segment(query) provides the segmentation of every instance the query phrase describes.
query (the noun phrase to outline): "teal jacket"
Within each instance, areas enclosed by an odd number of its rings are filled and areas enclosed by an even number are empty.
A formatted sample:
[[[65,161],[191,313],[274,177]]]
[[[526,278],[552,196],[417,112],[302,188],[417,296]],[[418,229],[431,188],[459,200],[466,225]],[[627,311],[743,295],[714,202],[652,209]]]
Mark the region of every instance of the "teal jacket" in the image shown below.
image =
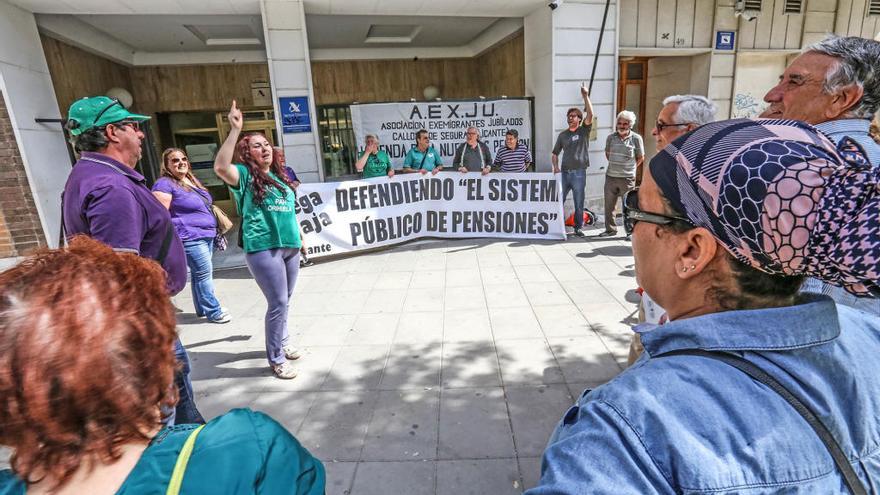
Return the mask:
[[[267,415],[247,409],[235,409],[209,422],[198,436],[183,479],[180,494],[210,494],[323,495],[325,490],[325,471],[320,461],[312,456],[285,428]],[[161,430],[142,454],[140,459],[118,491],[116,495],[164,494],[178,455],[188,435],[198,425],[180,425]],[[26,485],[9,470],[0,471],[0,495],[25,495]]]

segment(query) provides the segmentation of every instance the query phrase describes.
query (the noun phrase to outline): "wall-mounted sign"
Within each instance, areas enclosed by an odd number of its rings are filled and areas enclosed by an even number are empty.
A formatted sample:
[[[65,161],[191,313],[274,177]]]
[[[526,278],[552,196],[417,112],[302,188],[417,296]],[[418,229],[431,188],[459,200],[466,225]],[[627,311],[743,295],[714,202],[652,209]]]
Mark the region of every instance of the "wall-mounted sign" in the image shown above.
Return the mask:
[[[296,97],[283,97],[279,98],[279,108],[281,116],[282,131],[284,134],[293,133],[306,133],[311,132],[311,127],[308,98],[307,96],[298,96]]]
[[[272,96],[269,82],[265,81],[256,80],[251,82],[251,86],[253,103],[253,107],[269,107],[272,103]]]
[[[735,38],[735,31],[716,31],[715,50],[734,50]]]

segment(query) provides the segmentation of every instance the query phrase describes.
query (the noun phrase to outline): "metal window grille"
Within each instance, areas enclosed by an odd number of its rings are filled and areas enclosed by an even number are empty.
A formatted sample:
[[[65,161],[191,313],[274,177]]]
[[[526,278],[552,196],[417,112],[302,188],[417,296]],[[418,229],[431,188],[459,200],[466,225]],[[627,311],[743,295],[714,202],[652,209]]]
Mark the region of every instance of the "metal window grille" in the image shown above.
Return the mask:
[[[869,0],[868,13],[868,15],[880,15],[880,0]]]
[[[744,5],[745,6],[744,11],[751,11],[760,12],[762,9],[762,0],[745,0]]]
[[[803,0],[785,0],[784,9],[784,14],[798,14],[802,13],[803,4]]]

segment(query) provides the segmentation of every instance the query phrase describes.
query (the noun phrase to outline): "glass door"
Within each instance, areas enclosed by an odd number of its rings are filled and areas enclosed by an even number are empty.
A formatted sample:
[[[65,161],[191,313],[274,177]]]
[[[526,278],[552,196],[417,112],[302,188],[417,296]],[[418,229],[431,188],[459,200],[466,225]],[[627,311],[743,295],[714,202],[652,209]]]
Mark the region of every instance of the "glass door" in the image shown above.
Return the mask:
[[[637,114],[637,123],[634,131],[644,137],[646,117],[645,112],[647,76],[647,58],[624,57],[619,60],[619,73],[617,97],[617,113],[627,109]]]

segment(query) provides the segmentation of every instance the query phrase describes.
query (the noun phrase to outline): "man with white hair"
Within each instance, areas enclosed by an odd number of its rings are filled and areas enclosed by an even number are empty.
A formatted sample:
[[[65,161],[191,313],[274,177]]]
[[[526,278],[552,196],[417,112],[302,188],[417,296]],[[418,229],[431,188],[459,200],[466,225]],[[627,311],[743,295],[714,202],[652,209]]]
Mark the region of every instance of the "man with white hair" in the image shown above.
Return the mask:
[[[850,138],[862,147],[870,164],[875,168],[880,166],[880,147],[870,135],[871,122],[880,107],[880,42],[864,38],[830,35],[821,41],[808,46],[792,62],[780,77],[780,82],[765,95],[764,101],[770,104],[760,117],[802,120],[813,125],[838,144],[845,138]],[[871,297],[857,297],[840,288],[809,277],[803,287],[804,291],[825,293],[839,303],[880,316],[880,299]]]
[[[614,217],[614,210],[619,199],[623,197],[625,193],[635,187],[636,171],[642,164],[644,160],[644,146],[642,137],[636,133],[632,129],[636,122],[636,116],[632,111],[624,110],[618,114],[615,133],[609,134],[606,140],[605,153],[608,163],[604,187],[605,232],[599,233],[599,237],[608,237],[617,235],[617,228]]]
[[[658,114],[652,133],[656,140],[656,152],[662,151],[670,142],[703,125],[714,121],[717,108],[713,102],[704,96],[694,95],[674,95],[663,99],[663,106]],[[665,310],[654,302],[646,291],[641,291],[639,322],[658,324],[665,320]],[[634,333],[631,342],[628,360],[628,364],[634,363],[644,350],[638,333]],[[640,182],[641,173],[637,179],[637,186]]]

